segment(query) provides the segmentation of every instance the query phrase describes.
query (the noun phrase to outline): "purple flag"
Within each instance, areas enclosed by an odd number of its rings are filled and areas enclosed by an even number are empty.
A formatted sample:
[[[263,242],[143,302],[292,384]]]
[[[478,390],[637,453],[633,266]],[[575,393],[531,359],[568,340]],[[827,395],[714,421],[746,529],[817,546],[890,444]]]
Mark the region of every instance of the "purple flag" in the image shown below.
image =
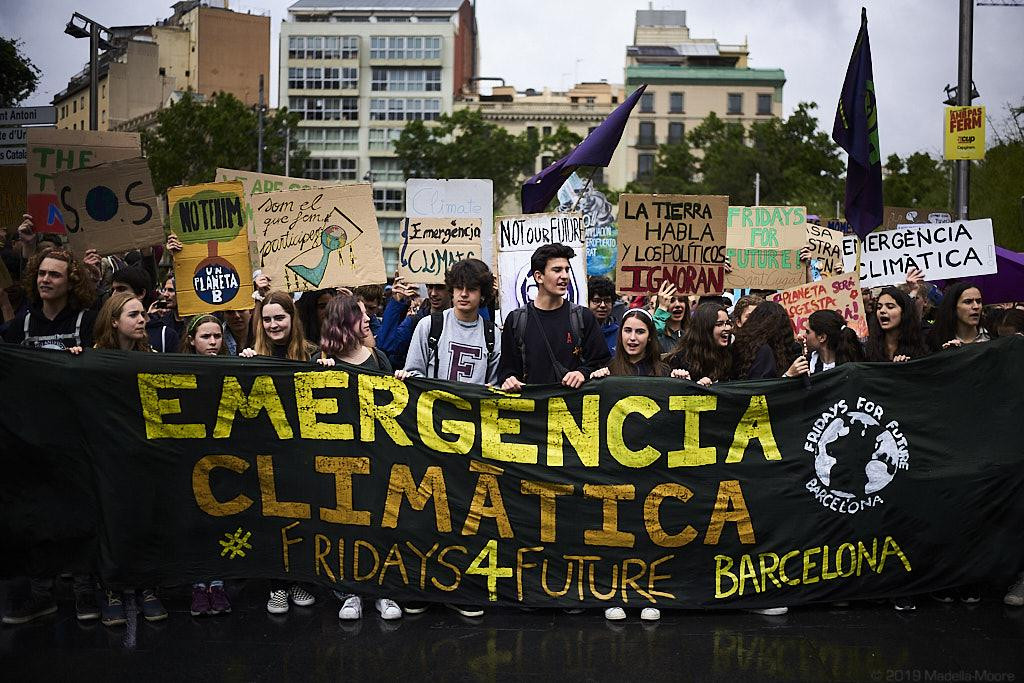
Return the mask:
[[[876,104],[866,11],[862,7],[862,23],[854,47],[838,105],[832,135],[833,140],[848,153],[848,167],[846,180],[845,215],[847,221],[862,240],[883,222],[883,204],[881,167]]]
[[[1002,247],[995,246],[996,256],[997,272],[987,275],[964,278],[979,287],[985,304],[1006,303],[1011,303],[1024,300],[1024,253],[1018,253]],[[947,280],[943,286],[947,286],[957,280]]]
[[[548,204],[555,196],[566,179],[578,166],[607,166],[620,140],[626,123],[630,114],[646,88],[644,83],[622,103],[569,154],[548,166],[525,182],[522,187],[521,196],[523,213],[536,213],[544,211]]]

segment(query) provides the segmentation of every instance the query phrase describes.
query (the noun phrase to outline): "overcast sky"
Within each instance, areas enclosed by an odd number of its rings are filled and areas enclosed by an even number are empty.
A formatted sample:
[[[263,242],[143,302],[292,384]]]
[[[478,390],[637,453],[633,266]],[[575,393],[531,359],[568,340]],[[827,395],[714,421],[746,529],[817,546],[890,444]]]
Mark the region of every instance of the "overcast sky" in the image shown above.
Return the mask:
[[[654,2],[655,9],[685,9],[692,38],[714,37],[725,43],[749,43],[751,67],[785,69],[784,108],[787,114],[801,101],[817,101],[823,129],[831,131],[836,103],[859,24],[859,7],[867,6],[879,113],[879,128],[883,157],[893,152],[905,156],[914,151],[941,152],[943,86],[957,82],[958,0],[866,0],[862,3],[843,0],[691,0],[687,2]],[[635,9],[646,9],[649,3],[624,0],[477,0],[482,76],[501,76],[521,90],[528,87],[562,89],[578,80],[606,80],[622,83],[625,46],[632,42]],[[66,21],[76,10],[108,26],[151,23],[170,14],[170,0],[135,0],[115,3],[104,0],[0,0],[0,35],[22,39],[28,56],[43,71],[39,90],[25,104],[46,104],[87,61],[88,40],[75,40],[62,32]],[[974,80],[991,117],[1006,119],[1005,104],[1024,105],[1024,8],[982,6],[975,9]],[[247,0],[230,4],[233,9],[269,11],[272,18],[271,102],[275,104],[279,27],[292,0]]]

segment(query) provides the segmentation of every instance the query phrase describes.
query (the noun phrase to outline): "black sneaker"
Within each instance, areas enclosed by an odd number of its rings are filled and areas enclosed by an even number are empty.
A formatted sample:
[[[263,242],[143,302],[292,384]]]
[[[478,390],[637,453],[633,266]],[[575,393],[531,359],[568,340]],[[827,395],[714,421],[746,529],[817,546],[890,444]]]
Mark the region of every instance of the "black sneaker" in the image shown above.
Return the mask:
[[[958,596],[960,601],[965,604],[978,604],[981,600],[981,592],[979,586],[971,584],[973,585],[962,586],[958,591]]]
[[[413,601],[409,602],[403,603],[402,608],[403,612],[407,614],[419,614],[425,612],[429,607],[431,603],[420,601]]]
[[[102,598],[100,607],[101,613],[101,622],[106,626],[115,626],[124,625],[127,620],[121,594],[113,591],[106,590]]]
[[[476,606],[462,605],[447,603],[444,605],[465,617],[480,617],[484,615],[484,610]]]
[[[162,620],[168,617],[168,613],[155,593],[155,589],[143,589],[140,594],[139,598],[140,604],[140,609],[145,619],[150,622]]]
[[[953,590],[944,590],[944,591],[931,592],[930,597],[935,601],[946,604],[952,603],[956,600],[956,596]]]
[[[97,603],[95,590],[86,590],[75,593],[75,603],[76,617],[78,621],[87,621],[99,619],[101,616],[101,611]]]
[[[51,593],[31,593],[29,597],[13,604],[2,618],[2,622],[6,624],[23,624],[43,616],[57,612],[57,606]]]

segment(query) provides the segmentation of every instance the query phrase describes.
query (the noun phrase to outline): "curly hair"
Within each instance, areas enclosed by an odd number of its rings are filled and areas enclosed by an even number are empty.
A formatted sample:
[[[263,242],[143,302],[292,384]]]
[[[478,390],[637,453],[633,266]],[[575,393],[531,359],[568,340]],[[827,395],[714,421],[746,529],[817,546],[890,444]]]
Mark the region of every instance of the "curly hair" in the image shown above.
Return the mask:
[[[635,365],[630,362],[625,351],[622,336],[625,323],[632,318],[643,322],[648,332],[647,342],[640,362],[648,365],[651,369],[651,376],[667,376],[669,372],[668,365],[662,361],[657,333],[652,316],[645,309],[630,309],[623,315],[618,334],[618,340],[614,357],[608,366],[611,376],[634,376],[636,372]]]
[[[203,324],[212,323],[217,324],[223,331],[223,326],[219,318],[211,314],[203,314],[201,315],[195,315],[190,318],[186,326],[184,335],[182,336],[178,351],[187,354],[196,354],[194,343],[195,342],[194,335]],[[223,338],[217,355],[227,355],[227,344],[223,343]]]
[[[55,247],[35,254],[27,265],[23,278],[23,286],[31,302],[39,305],[41,301],[37,287],[38,271],[43,260],[48,258],[65,262],[67,266],[68,288],[68,303],[73,310],[81,310],[90,308],[96,300],[97,295],[95,285],[88,276],[82,263],[76,259],[71,251],[65,248]]]
[[[913,301],[907,294],[897,287],[884,287],[876,298],[876,313],[868,318],[869,334],[865,349],[867,360],[873,362],[887,362],[893,360],[887,351],[885,333],[878,320],[877,311],[881,297],[890,296],[901,310],[901,321],[897,332],[898,336],[897,347],[894,355],[905,355],[911,358],[918,358],[929,354],[924,340],[917,308]]]
[[[571,247],[558,243],[552,243],[543,245],[535,250],[531,256],[531,274],[537,272],[544,273],[549,260],[563,258],[571,261],[575,256],[575,252]]]
[[[455,263],[445,274],[445,284],[449,291],[454,293],[455,288],[462,288],[470,290],[479,290],[481,295],[481,307],[485,306],[493,299],[494,277],[486,263],[476,258],[468,258]]]
[[[362,330],[364,312],[355,296],[341,294],[333,298],[328,304],[321,334],[321,350],[324,357],[336,357],[349,354],[363,344],[365,340]]]
[[[744,311],[751,306],[755,307],[765,302],[764,297],[757,295],[750,294],[742,297],[737,300],[733,308],[733,318],[737,326],[742,326],[741,322]]]
[[[126,304],[131,301],[136,300],[142,305],[141,301],[133,294],[125,292],[115,293],[108,298],[99,311],[94,327],[94,348],[101,349],[120,350],[118,334],[113,325],[119,318]],[[147,335],[140,340],[136,340],[129,350],[140,351],[151,351]]]
[[[291,319],[289,337],[286,343],[286,359],[308,361],[316,347],[307,342],[304,334],[302,321],[297,312],[294,301],[289,293],[281,291],[271,291],[257,307],[255,314],[258,320],[255,326],[255,331],[253,349],[258,355],[273,355],[273,348],[275,344],[270,338],[262,322],[262,312],[265,307],[272,304],[278,304]]]
[[[765,302],[759,304],[749,317],[746,323],[736,331],[733,346],[734,365],[733,374],[738,379],[745,379],[761,346],[767,344],[771,350],[775,360],[778,375],[782,374],[796,358],[795,341],[791,322],[783,306],[775,302]]]
[[[675,348],[664,360],[673,368],[683,368],[689,371],[692,378],[696,379],[707,377],[715,381],[729,380],[731,374],[732,358],[729,348],[719,345],[715,339],[715,328],[720,312],[728,313],[726,306],[710,302],[699,305],[693,314]]]

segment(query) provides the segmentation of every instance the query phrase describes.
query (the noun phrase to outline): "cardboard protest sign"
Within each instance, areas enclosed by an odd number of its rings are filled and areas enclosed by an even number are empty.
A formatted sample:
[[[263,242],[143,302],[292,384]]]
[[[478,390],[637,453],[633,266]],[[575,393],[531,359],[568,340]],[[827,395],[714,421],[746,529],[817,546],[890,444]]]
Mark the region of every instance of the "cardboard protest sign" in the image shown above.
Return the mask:
[[[960,106],[950,107],[946,106],[944,120],[944,159],[949,160],[979,160],[985,157],[985,129],[986,123],[984,106]]]
[[[501,311],[503,316],[535,299],[538,286],[533,276],[530,261],[533,252],[543,244],[560,243],[572,248],[576,255],[569,261],[570,269],[566,300],[584,306],[588,305],[584,244],[585,231],[583,217],[578,213],[541,213],[498,217],[498,264],[501,299]]]
[[[951,223],[954,219],[951,213],[942,209],[928,209],[905,207],[891,207],[884,207],[882,230],[896,229],[897,225]]]
[[[35,230],[39,232],[62,233],[66,231],[54,180],[58,171],[84,168],[106,162],[126,159],[141,156],[140,137],[138,133],[84,131],[50,128],[29,128],[28,132],[26,173],[28,213],[32,214]]]
[[[574,171],[566,180],[558,191],[559,211],[567,212],[578,210],[584,218],[585,236],[586,268],[588,277],[599,276],[609,276],[615,269],[617,254],[618,228],[615,222],[616,218],[612,205],[603,193],[585,183]]]
[[[162,209],[154,191],[147,162],[144,158],[137,157],[129,160],[109,162],[84,169],[58,172],[55,179],[61,210],[66,225],[70,245],[79,254],[88,249],[95,249],[105,255],[163,243],[164,237]]]
[[[771,295],[768,299],[782,305],[788,313],[795,333],[803,332],[810,314],[819,310],[835,310],[845,319],[848,326],[854,329],[858,336],[862,338],[868,336],[867,317],[861,299],[861,293],[856,272],[850,272],[845,274],[794,287]]]
[[[618,228],[618,263],[616,284],[620,292],[631,293],[657,292],[663,280],[674,282],[679,293],[714,294],[724,291],[728,197],[707,195],[625,194],[619,196]]]
[[[844,235],[850,235],[855,234],[852,227],[847,221],[837,218],[825,219],[823,218],[821,222],[822,226],[835,231],[839,232]]]
[[[470,219],[450,218],[406,218],[403,225],[401,246],[399,250],[398,275],[410,283],[420,284],[443,283],[448,269],[458,261],[468,258],[482,259],[481,238],[482,220],[475,218]]]
[[[806,239],[810,247],[810,257],[818,262],[822,275],[827,277],[844,272],[842,253],[842,245],[843,237],[842,233],[809,223],[806,226]]]
[[[732,271],[725,273],[725,288],[760,289],[784,289],[802,283],[806,280],[806,269],[799,257],[799,251],[806,243],[806,207],[773,206],[741,207],[729,206],[727,216],[727,251]]]
[[[464,218],[478,218],[482,221],[481,230],[482,259],[493,271],[495,267],[493,187],[493,181],[489,179],[428,179],[412,178],[406,181],[406,216],[410,218],[426,218],[442,216]]]
[[[26,212],[27,208],[26,197],[27,191],[25,166],[21,165],[16,166],[0,166],[0,233],[6,233],[17,227],[22,221],[22,217]]]
[[[304,190],[292,190],[259,195],[254,204],[255,257],[254,266],[270,277],[275,287],[291,291],[317,290],[330,287],[351,286],[386,282],[387,277],[370,184],[351,184]]]
[[[216,171],[216,182],[223,182],[238,181],[242,183],[246,202],[246,209],[251,241],[255,239],[253,232],[254,219],[252,196],[257,195],[288,190],[308,189],[338,185],[339,181],[322,181],[231,169],[219,168]]]
[[[967,277],[996,273],[997,269],[992,223],[990,218],[941,224],[898,226],[897,230],[871,232],[861,244],[860,287],[886,286],[902,283],[908,270],[918,268],[923,272],[926,280],[934,280]],[[845,237],[843,244],[844,270],[853,271],[856,260],[857,237]]]
[[[173,256],[179,315],[207,313],[219,310],[241,310],[253,308],[253,289],[242,184],[237,182],[172,187],[167,190],[171,230],[180,238],[184,248]]]

